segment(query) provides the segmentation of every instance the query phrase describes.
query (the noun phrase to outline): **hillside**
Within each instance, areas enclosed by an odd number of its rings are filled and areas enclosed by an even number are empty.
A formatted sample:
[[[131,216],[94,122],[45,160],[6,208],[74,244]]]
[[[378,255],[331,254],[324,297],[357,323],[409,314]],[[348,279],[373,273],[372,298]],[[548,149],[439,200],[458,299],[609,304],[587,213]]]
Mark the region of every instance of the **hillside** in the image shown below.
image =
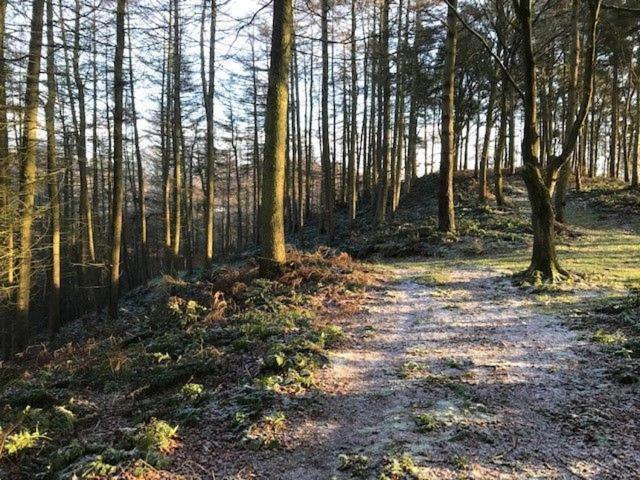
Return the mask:
[[[625,446],[640,430],[630,412],[637,409],[637,384],[640,374],[637,288],[640,284],[640,222],[621,226],[619,213],[639,200],[637,193],[597,181],[570,199],[573,224],[562,236],[562,259],[577,275],[572,283],[556,286],[516,285],[506,276],[525,266],[529,237],[522,187],[516,179],[508,190],[512,206],[504,209],[460,202],[460,236],[439,236],[433,227],[434,177],[425,177],[401,203],[394,220],[382,230],[364,229],[353,234],[343,248],[364,261],[326,249],[311,253],[292,253],[285,272],[275,280],[258,279],[253,262],[177,277],[162,277],[126,295],[116,322],[92,314],[68,325],[55,343],[33,346],[13,362],[3,362],[0,376],[1,430],[0,470],[2,478],[242,478],[434,478],[495,478],[513,471],[552,477],[570,472],[579,478],[616,478],[614,471],[633,471],[640,463]],[[457,179],[462,198],[471,198],[476,184],[466,173]]]

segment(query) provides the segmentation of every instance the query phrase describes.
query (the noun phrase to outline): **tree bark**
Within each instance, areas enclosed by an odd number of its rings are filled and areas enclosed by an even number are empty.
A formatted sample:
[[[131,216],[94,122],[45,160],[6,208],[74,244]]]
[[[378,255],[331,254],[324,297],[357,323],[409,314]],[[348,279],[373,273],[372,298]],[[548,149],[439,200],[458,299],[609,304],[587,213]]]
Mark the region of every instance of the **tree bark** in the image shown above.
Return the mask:
[[[322,200],[321,204],[323,220],[323,227],[329,236],[329,243],[332,243],[334,231],[334,217],[333,213],[335,200],[334,195],[334,187],[329,140],[329,108],[328,104],[329,88],[329,65],[328,42],[328,22],[329,0],[322,0],[321,7],[322,11],[321,16],[322,44],[322,71],[321,114],[322,120],[321,125],[322,135],[321,156],[322,178]]]
[[[532,0],[514,0],[514,5],[522,35],[522,62],[524,77],[524,136],[522,145],[524,166],[523,177],[527,189],[532,211],[532,223],[534,238],[531,263],[525,274],[530,277],[540,277],[551,282],[568,273],[559,266],[556,250],[554,209],[552,203],[552,193],[558,172],[569,159],[574,150],[579,133],[588,113],[592,100],[596,45],[596,36],[601,4],[601,0],[590,0],[589,39],[588,55],[586,57],[583,95],[577,117],[568,130],[560,155],[550,157],[545,173],[540,160],[540,140],[538,130],[536,63],[534,53],[531,10]]]
[[[455,115],[455,69],[457,45],[457,20],[456,16],[457,0],[451,0],[448,8],[447,21],[447,35],[445,47],[445,59],[443,75],[442,121],[441,154],[439,184],[439,231],[455,233],[456,229],[455,211],[454,206],[453,180],[455,156],[455,137],[454,133]]]
[[[174,10],[173,57],[173,115],[172,144],[174,165],[173,188],[173,225],[172,258],[171,270],[175,272],[180,269],[180,262],[182,231],[182,212],[183,206],[182,201],[184,187],[183,183],[184,167],[184,157],[182,131],[181,86],[181,53],[180,49],[181,39],[179,17],[179,0],[173,0]]]
[[[617,178],[617,139],[618,135],[619,85],[619,56],[617,48],[614,48],[614,51],[612,55],[612,82],[611,105],[611,129],[609,149],[609,178]]]
[[[573,36],[570,56],[568,98],[567,118],[565,132],[567,135],[569,131],[568,125],[574,122],[577,112],[578,79],[580,64],[580,38],[581,34],[579,20],[580,0],[573,0],[572,12],[573,16],[572,32]],[[555,202],[556,222],[565,223],[565,212],[566,196],[571,170],[570,162],[567,162],[561,169],[556,191]]]
[[[206,119],[206,190],[206,203],[205,208],[206,216],[205,263],[211,266],[215,252],[215,167],[214,134],[214,105],[215,83],[215,50],[217,11],[216,0],[211,0],[211,5],[209,23],[209,43],[207,71],[205,73],[204,34],[205,15],[207,0],[203,4],[201,50],[201,72]]]
[[[123,95],[124,91],[123,62],[125,43],[125,15],[127,0],[118,0],[116,10],[116,44],[114,64],[114,110],[113,121],[114,127],[113,142],[113,209],[111,230],[112,234],[110,283],[109,294],[109,317],[113,319],[117,317],[120,281],[120,264],[122,245],[122,238],[124,203],[123,148]]]
[[[78,119],[79,121],[77,129],[76,146],[78,158],[80,191],[80,201],[82,228],[83,235],[82,244],[82,255],[83,269],[87,261],[94,263],[96,258],[95,251],[91,202],[89,196],[87,162],[86,131],[86,112],[84,84],[80,70],[79,60],[80,48],[80,22],[81,14],[80,0],[75,0],[75,5],[76,13],[74,30],[73,65],[73,73],[78,99]]]
[[[49,199],[50,203],[51,241],[51,255],[50,286],[48,310],[48,332],[50,337],[57,333],[60,325],[61,252],[61,234],[60,205],[58,181],[59,177],[56,154],[55,113],[56,92],[53,19],[53,0],[47,0],[46,5],[47,33],[47,63],[46,67],[47,81],[47,98],[45,108],[47,144],[47,166]]]
[[[37,175],[37,126],[39,95],[39,87],[44,7],[44,0],[34,0],[32,6],[31,28],[25,91],[24,114],[24,129],[21,152],[20,197],[21,206],[20,217],[19,273],[16,303],[16,313],[12,333],[12,352],[16,353],[26,346],[28,337],[31,288],[32,248],[32,241]]]
[[[135,99],[135,83],[133,65],[133,52],[131,40],[131,30],[128,24],[129,62],[129,80],[132,121],[134,134],[134,144],[136,163],[139,210],[139,226],[141,258],[141,272],[142,282],[145,283],[149,278],[149,259],[147,231],[147,214],[145,197],[146,193],[142,156]]]
[[[357,199],[357,194],[356,190],[357,184],[356,156],[357,122],[358,93],[357,86],[356,42],[356,0],[352,0],[351,3],[351,89],[351,114],[350,137],[350,145],[348,165],[347,197],[349,222],[352,225],[356,217]]]
[[[490,78],[491,83],[487,107],[484,137],[479,168],[479,176],[478,193],[480,203],[485,203],[487,200],[488,190],[487,181],[487,177],[489,149],[493,125],[494,111],[494,107],[496,92],[496,87],[494,79]]]
[[[9,156],[7,118],[6,87],[5,34],[5,20],[7,4],[7,0],[0,0],[0,228],[6,229],[2,233],[2,241],[0,248],[5,249],[5,254],[0,255],[3,259],[3,263],[0,267],[0,288],[9,287],[13,284],[14,259],[13,254],[13,224],[10,213],[11,184],[9,176],[10,161]],[[0,312],[0,355],[8,355],[11,348],[8,316],[7,312]],[[7,305],[10,294],[2,292],[1,300]]]
[[[263,189],[261,213],[262,247],[262,256],[260,260],[260,270],[262,275],[271,275],[279,270],[286,260],[284,230],[285,160],[287,137],[288,84],[293,35],[293,17],[292,0],[274,0],[272,39],[265,126],[265,145],[263,167]]]
[[[383,0],[381,16],[381,39],[379,50],[380,99],[382,108],[380,122],[381,134],[380,148],[378,156],[380,168],[378,179],[376,215],[375,220],[378,225],[384,224],[386,220],[387,209],[387,205],[389,198],[390,143],[390,130],[391,116],[390,99],[391,95],[389,65],[389,8],[390,0]]]
[[[502,83],[502,88],[500,104],[500,123],[498,135],[498,141],[494,157],[494,167],[495,181],[494,188],[497,206],[503,207],[506,203],[503,188],[503,160],[506,143],[508,118],[509,114],[507,104],[507,99],[509,88],[505,77],[503,74]]]

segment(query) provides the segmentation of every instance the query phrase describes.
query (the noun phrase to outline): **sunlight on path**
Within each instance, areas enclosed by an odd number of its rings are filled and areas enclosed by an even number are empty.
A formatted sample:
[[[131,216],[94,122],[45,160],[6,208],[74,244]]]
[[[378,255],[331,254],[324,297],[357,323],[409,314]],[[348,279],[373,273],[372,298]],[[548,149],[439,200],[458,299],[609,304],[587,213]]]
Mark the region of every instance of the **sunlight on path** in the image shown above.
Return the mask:
[[[513,286],[510,281],[491,270],[466,267],[443,270],[436,281],[425,275],[425,264],[406,264],[394,271],[400,279],[368,306],[368,311],[356,319],[363,337],[356,345],[332,355],[332,364],[322,377],[323,388],[317,411],[298,424],[294,437],[299,447],[285,454],[265,453],[255,463],[256,471],[264,473],[264,478],[304,479],[352,478],[355,467],[351,464],[340,471],[340,454],[351,460],[366,457],[356,472],[364,478],[379,478],[383,462],[409,454],[423,478],[451,479],[590,478],[633,478],[640,469],[638,442],[640,427],[638,396],[630,388],[611,383],[601,365],[607,363],[595,346],[578,338],[558,317],[541,313],[531,296]]]

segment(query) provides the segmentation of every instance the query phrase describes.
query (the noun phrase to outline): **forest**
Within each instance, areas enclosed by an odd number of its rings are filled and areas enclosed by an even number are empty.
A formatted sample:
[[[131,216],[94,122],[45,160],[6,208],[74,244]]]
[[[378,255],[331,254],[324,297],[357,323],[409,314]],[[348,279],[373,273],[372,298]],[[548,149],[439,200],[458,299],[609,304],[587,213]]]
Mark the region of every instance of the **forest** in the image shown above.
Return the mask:
[[[640,463],[640,0],[0,0],[0,480],[57,479],[187,480],[242,479],[322,480],[331,479],[637,479]]]

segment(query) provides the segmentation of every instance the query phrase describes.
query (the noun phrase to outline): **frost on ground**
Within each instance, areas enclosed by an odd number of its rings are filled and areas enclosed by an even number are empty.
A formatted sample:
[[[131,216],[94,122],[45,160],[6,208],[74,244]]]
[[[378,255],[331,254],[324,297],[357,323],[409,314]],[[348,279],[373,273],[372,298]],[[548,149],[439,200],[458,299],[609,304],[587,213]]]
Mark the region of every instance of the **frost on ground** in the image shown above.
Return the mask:
[[[640,473],[640,398],[634,390],[610,380],[604,367],[608,360],[596,347],[568,328],[560,317],[542,313],[531,297],[495,271],[453,266],[447,273],[447,280],[434,286],[411,279],[425,272],[407,263],[383,294],[372,297],[363,314],[351,320],[358,341],[332,355],[330,367],[322,373],[321,390],[305,412],[290,417],[291,439],[287,451],[247,452],[240,460],[245,463],[236,478],[302,479],[379,478],[386,464],[402,467],[405,460],[411,464],[401,478],[474,479],[633,479]]]

